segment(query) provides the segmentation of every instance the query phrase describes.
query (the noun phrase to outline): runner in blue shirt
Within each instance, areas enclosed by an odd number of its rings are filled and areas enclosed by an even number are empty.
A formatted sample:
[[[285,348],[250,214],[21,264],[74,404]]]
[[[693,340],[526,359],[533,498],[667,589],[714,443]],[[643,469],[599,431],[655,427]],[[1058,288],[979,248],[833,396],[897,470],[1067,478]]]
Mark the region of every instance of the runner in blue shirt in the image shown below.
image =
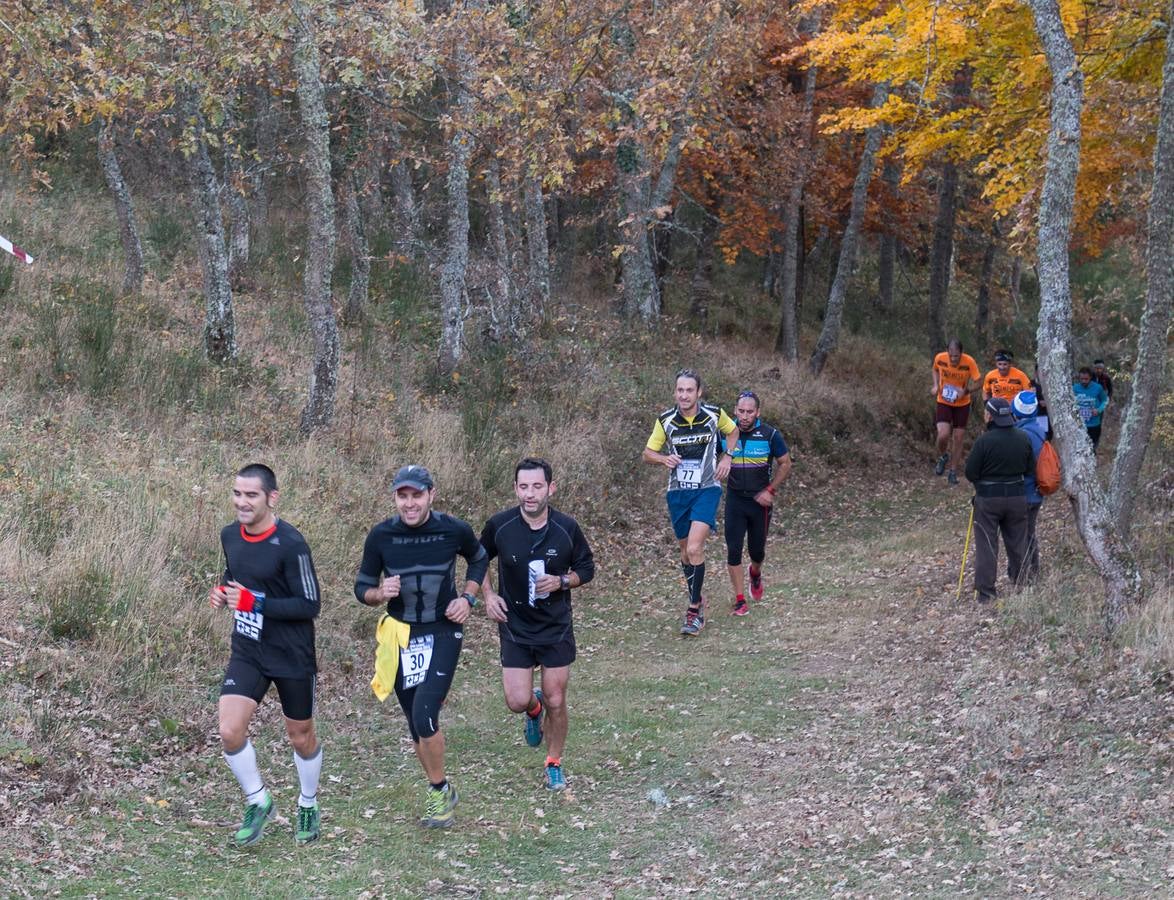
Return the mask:
[[[1093,379],[1093,371],[1088,367],[1082,367],[1078,372],[1078,380],[1072,384],[1078,409],[1085,426],[1095,455],[1101,435],[1102,416],[1109,402],[1109,398],[1104,388]]]

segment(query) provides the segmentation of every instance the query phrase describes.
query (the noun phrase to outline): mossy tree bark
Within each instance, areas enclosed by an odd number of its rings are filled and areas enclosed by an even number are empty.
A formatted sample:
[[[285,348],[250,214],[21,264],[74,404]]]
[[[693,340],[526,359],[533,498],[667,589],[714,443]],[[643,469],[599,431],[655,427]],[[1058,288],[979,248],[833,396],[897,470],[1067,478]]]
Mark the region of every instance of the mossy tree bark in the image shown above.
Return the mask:
[[[1083,101],[1083,75],[1062,22],[1057,0],[1029,0],[1035,24],[1053,80],[1046,166],[1039,213],[1038,253],[1041,295],[1041,308],[1037,339],[1044,386],[1049,391],[1051,419],[1063,471],[1063,485],[1071,500],[1079,533],[1106,586],[1101,618],[1108,632],[1115,630],[1141,596],[1141,575],[1133,555],[1119,537],[1097,475],[1094,456],[1070,391],[1072,310],[1069,277],[1069,244],[1081,148],[1081,116]]]
[[[200,217],[198,245],[203,274],[205,306],[204,346],[208,360],[222,364],[237,357],[232,293],[229,276],[229,265],[217,183],[205,136],[205,126],[197,89],[190,86],[184,99],[185,111],[192,129],[189,146],[185,150],[188,172]]]

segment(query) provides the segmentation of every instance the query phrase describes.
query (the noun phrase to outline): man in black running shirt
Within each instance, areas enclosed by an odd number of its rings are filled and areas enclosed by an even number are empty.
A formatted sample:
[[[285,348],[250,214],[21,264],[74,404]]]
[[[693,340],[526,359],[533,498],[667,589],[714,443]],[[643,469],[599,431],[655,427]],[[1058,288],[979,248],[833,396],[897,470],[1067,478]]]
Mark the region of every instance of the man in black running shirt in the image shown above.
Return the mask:
[[[317,839],[320,832],[317,792],[323,755],[316,737],[313,718],[316,665],[314,620],[320,612],[319,589],[309,547],[297,529],[274,516],[278,497],[276,476],[268,466],[253,463],[238,471],[232,493],[237,521],[221,530],[221,541],[226,562],[222,582],[208,593],[211,607],[233,609],[234,619],[230,658],[223,681],[219,703],[219,729],[225,758],[241,787],[248,804],[242,826],[235,834],[237,845],[251,845],[261,838],[266,821],[273,815],[274,803],[262,780],[248,732],[249,723],[272,682],[277,687],[301,788],[295,838],[299,845]]]
[[[445,745],[438,714],[450,688],[460,654],[464,624],[476,602],[476,593],[488,569],[487,557],[470,525],[454,517],[431,509],[436,494],[433,479],[424,466],[410,465],[400,468],[391,484],[398,515],[375,526],[368,535],[354,589],[358,601],[371,607],[386,604],[386,613],[377,630],[380,645],[372,687],[382,701],[392,685],[406,718],[414,749],[430,783],[426,812],[420,824],[432,828],[451,826],[459,794],[445,777],[444,757]],[[454,564],[458,554],[466,559],[467,567],[463,593],[457,595]]]
[[[576,648],[573,631],[570,590],[590,581],[595,573],[592,552],[575,519],[548,506],[555,489],[550,464],[543,459],[525,458],[516,466],[514,488],[520,504],[489,518],[480,539],[490,561],[498,558],[498,594],[493,591],[488,576],[484,581],[487,615],[499,624],[503,686],[507,706],[514,713],[526,713],[524,736],[530,747],[541,746],[544,730],[548,747],[545,769],[546,787],[555,792],[566,788],[561,762],[568,729],[565,693]],[[541,689],[533,690],[533,668],[541,666]]]

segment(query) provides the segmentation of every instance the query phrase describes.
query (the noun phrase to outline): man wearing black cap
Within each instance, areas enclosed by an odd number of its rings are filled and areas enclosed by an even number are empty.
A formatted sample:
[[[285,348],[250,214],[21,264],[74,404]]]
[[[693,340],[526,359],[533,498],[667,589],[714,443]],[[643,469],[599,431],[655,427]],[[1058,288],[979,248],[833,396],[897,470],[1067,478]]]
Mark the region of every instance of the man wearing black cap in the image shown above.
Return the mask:
[[[1035,460],[1031,441],[1023,431],[1015,428],[1011,405],[1003,398],[993,397],[983,406],[988,429],[973,445],[965,464],[965,475],[974,487],[975,591],[979,603],[990,604],[996,599],[998,539],[1001,532],[1008,557],[1008,575],[1013,583],[1018,584],[1027,548],[1028,528],[1028,512],[1024,478],[1035,473]]]
[[[379,523],[368,534],[353,592],[365,606],[387,605],[377,630],[376,672],[371,687],[381,702],[394,690],[406,718],[414,749],[430,783],[426,812],[420,823],[429,829],[450,827],[458,794],[446,778],[444,763],[445,742],[439,724],[439,713],[451,686],[463,639],[463,625],[476,601],[476,593],[488,570],[487,555],[470,525],[454,517],[431,509],[436,493],[432,476],[424,466],[410,465],[399,468],[392,485],[398,515]],[[455,559],[462,555],[467,564],[463,593],[458,596],[455,581]]]

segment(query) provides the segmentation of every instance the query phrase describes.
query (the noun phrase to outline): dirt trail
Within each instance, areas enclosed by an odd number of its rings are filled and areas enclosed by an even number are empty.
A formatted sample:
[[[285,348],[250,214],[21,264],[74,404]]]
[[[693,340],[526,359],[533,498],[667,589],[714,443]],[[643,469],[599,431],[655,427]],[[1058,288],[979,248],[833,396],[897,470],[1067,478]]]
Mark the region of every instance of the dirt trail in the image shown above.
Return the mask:
[[[889,896],[1006,896],[1032,893],[1050,896],[1158,896],[1174,884],[1173,693],[1131,664],[1130,655],[1087,643],[1065,627],[1028,626],[1017,610],[1031,596],[1011,597],[1001,615],[982,613],[971,601],[970,571],[955,604],[969,493],[906,471],[889,473],[858,489],[813,491],[779,516],[786,534],[771,536],[776,565],[766,604],[752,614],[777,616],[777,648],[793,656],[795,677],[805,680],[794,703],[803,723],[764,733],[731,729],[713,749],[737,762],[711,776],[724,782],[731,801],[704,811],[707,832],[722,835],[719,849],[700,864],[692,845],[642,873],[667,893]],[[1046,561],[1063,511],[1054,508],[1042,519]],[[761,702],[761,690],[747,684],[744,703]]]

